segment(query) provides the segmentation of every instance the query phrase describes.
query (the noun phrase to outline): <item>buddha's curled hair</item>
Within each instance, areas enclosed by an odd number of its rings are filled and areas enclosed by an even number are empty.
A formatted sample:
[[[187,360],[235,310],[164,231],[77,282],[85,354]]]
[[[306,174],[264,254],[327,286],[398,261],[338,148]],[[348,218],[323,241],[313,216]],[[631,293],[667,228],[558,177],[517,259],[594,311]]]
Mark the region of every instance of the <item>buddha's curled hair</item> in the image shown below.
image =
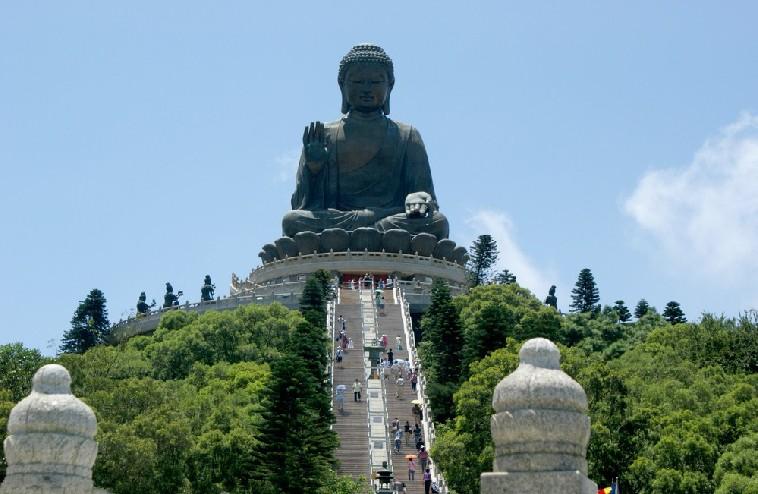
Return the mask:
[[[361,44],[353,47],[342,59],[339,66],[338,81],[340,85],[344,82],[347,70],[351,64],[360,63],[374,63],[383,65],[387,69],[388,77],[390,84],[394,83],[393,63],[392,60],[381,47],[371,44]]]

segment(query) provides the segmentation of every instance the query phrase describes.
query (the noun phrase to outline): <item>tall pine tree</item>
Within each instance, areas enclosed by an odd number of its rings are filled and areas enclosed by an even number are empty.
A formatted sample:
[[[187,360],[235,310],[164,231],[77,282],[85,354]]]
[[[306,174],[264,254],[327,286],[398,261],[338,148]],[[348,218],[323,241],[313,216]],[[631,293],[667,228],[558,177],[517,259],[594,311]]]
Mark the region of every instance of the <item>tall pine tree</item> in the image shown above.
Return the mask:
[[[631,313],[625,305],[624,300],[616,300],[615,303],[614,309],[617,314],[618,320],[621,322],[628,322],[631,318]]]
[[[666,306],[663,312],[663,317],[671,324],[685,323],[687,321],[684,313],[679,303],[675,301],[670,301]]]
[[[321,279],[315,275],[310,275],[306,280],[300,300],[300,311],[309,323],[320,327],[324,327],[326,322],[326,304],[327,298],[325,285]]]
[[[64,333],[59,349],[59,353],[83,353],[93,346],[104,343],[110,335],[110,325],[106,305],[107,301],[102,291],[98,289],[92,289],[85,299],[81,301],[72,318],[70,329]]]
[[[308,370],[308,361],[298,355],[288,352],[271,363],[271,374],[267,388],[267,403],[263,414],[265,426],[261,443],[266,447],[259,455],[267,480],[276,487],[278,492],[297,494],[315,492],[335,465],[334,451],[338,444],[337,436],[329,427],[334,421],[329,410],[329,395]]]
[[[473,243],[470,249],[470,259],[467,265],[469,281],[473,287],[487,283],[491,275],[491,270],[497,261],[498,255],[497,242],[489,235],[481,235]]]
[[[580,271],[574,290],[572,288],[572,302],[569,306],[573,312],[596,312],[599,308],[597,305],[599,301],[599,292],[590,269],[585,268]]]
[[[515,284],[517,281],[516,275],[508,270],[509,269],[504,269],[504,270],[496,274],[493,279],[494,283],[504,285]]]
[[[637,303],[634,312],[634,316],[639,319],[648,313],[650,309],[649,303],[643,298]]]
[[[452,416],[454,411],[452,396],[458,385],[461,375],[461,352],[463,344],[462,330],[457,310],[453,304],[448,284],[441,280],[435,280],[432,286],[431,295],[431,304],[421,322],[422,332],[422,352],[424,363],[428,373],[427,377],[430,381],[429,394],[436,421],[443,422]]]

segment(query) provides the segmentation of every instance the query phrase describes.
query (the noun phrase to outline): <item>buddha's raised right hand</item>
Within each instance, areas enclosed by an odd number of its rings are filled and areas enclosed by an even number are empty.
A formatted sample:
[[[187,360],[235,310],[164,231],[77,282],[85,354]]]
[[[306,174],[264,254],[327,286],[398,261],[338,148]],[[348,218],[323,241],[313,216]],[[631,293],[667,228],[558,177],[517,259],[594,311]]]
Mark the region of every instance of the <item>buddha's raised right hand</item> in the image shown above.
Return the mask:
[[[328,157],[328,150],[326,146],[326,140],[324,128],[324,123],[318,122],[311,122],[310,125],[305,127],[303,137],[304,153],[306,164],[312,173],[319,173]]]

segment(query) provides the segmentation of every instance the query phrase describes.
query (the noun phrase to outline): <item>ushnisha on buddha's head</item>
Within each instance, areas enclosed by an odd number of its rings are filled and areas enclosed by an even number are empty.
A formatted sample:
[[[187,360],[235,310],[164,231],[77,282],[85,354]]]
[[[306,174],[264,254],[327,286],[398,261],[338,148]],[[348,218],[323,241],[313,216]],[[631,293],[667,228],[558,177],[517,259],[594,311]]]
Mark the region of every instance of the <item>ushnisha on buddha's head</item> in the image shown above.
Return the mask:
[[[338,81],[342,95],[342,113],[346,114],[353,110],[363,113],[372,113],[380,110],[387,116],[390,112],[390,94],[394,84],[393,62],[383,49],[377,45],[367,44],[361,44],[353,47],[342,59],[339,66]]]

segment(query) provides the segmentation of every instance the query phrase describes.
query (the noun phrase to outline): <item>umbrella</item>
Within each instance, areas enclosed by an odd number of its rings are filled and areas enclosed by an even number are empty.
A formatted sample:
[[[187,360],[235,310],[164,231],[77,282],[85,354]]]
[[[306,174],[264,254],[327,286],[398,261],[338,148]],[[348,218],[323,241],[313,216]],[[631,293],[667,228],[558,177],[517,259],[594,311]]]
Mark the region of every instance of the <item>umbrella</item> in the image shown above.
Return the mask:
[[[337,393],[346,391],[347,387],[344,385],[338,385],[336,388]]]
[[[421,405],[424,403],[420,400],[416,399],[411,401],[411,404],[417,405]]]
[[[408,454],[409,455],[405,455],[405,459],[409,460],[412,459],[416,459],[417,457],[416,455]]]

